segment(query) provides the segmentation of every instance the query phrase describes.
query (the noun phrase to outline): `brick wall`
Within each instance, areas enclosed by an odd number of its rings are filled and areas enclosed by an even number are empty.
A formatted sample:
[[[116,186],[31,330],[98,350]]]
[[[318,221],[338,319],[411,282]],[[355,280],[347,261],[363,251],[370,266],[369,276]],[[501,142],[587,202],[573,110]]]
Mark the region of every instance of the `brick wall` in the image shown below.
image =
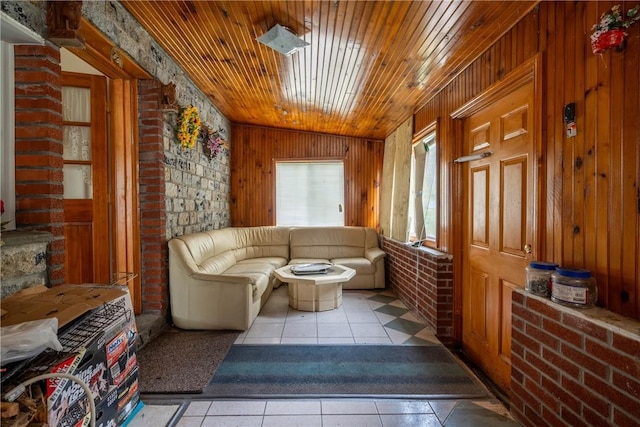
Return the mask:
[[[598,308],[580,311],[558,305],[546,299],[518,290],[513,293],[512,332],[512,380],[511,413],[526,426],[640,426],[640,323]]]
[[[403,302],[435,331],[438,338],[446,344],[451,344],[453,340],[453,265],[451,256],[423,248],[417,248],[382,236],[382,248],[387,254],[385,260],[386,282],[388,287],[392,288]]]
[[[167,261],[165,191],[164,150],[163,129],[164,125],[162,113],[159,108],[159,100],[160,82],[156,80],[138,82],[139,124],[139,179],[140,199],[141,280],[142,312],[166,315],[168,308]]]
[[[22,230],[34,230],[50,232],[54,238],[49,245],[48,282],[53,285],[65,283],[64,262],[64,215],[63,200],[62,155],[63,151],[60,53],[58,48],[52,45],[36,46],[21,46],[15,45],[15,137],[16,227]]]

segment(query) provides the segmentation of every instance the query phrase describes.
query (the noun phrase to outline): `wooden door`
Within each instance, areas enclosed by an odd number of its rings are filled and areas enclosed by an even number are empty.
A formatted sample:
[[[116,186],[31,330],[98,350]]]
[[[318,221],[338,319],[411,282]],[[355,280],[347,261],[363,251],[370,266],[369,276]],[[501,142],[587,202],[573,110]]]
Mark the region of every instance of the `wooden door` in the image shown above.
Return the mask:
[[[63,160],[64,203],[65,267],[66,282],[71,284],[88,283],[110,283],[110,259],[109,229],[107,137],[107,92],[106,77],[71,73],[62,73],[63,95]]]
[[[492,153],[492,155],[463,163],[463,285],[462,298],[463,320],[462,334],[464,351],[505,393],[510,391],[511,362],[511,294],[514,289],[524,287],[525,271],[534,237],[534,107],[534,84],[530,81],[464,119],[464,155]]]

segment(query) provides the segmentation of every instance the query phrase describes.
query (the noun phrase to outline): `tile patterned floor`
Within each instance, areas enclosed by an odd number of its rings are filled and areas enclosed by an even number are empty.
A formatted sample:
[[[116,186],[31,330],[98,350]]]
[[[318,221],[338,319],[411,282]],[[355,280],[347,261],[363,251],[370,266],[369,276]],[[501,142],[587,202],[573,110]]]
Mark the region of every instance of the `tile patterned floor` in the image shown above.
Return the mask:
[[[482,400],[417,400],[391,399],[377,400],[371,399],[257,400],[184,400],[174,397],[164,400],[156,396],[143,396],[144,407],[130,423],[128,427],[145,427],[276,426],[400,426],[404,427],[459,426],[487,427],[500,426],[519,426],[511,418],[503,405],[489,394],[489,398]],[[236,344],[368,344],[421,345],[439,343],[432,330],[427,327],[389,290],[349,290],[343,292],[343,304],[338,309],[316,313],[297,311],[289,307],[286,284],[275,290],[250,329],[238,337]]]

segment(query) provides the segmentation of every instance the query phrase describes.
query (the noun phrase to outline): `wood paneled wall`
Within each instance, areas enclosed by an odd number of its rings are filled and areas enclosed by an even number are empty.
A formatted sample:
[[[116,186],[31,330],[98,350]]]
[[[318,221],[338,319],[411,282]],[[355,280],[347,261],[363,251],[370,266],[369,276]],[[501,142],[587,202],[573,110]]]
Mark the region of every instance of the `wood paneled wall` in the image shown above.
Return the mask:
[[[275,225],[275,162],[279,160],[343,160],[345,177],[345,226],[366,226],[379,229],[379,211],[380,189],[384,145],[383,141],[355,138],[235,124],[232,128],[231,183],[231,222],[233,226],[250,226]]]
[[[451,185],[442,185],[442,203],[454,203],[451,215],[443,220],[442,249],[459,255],[456,241],[447,224],[461,224],[454,201],[460,192],[458,170],[451,162],[462,150],[454,138],[454,122],[450,117],[451,113],[522,63],[538,53],[542,53],[544,74],[542,125],[543,151],[540,159],[540,237],[542,258],[569,267],[585,268],[595,273],[599,290],[599,304],[611,310],[630,317],[640,318],[640,24],[629,27],[626,49],[622,52],[608,51],[601,55],[591,53],[589,34],[592,25],[598,21],[601,14],[617,2],[542,2],[503,37],[415,114],[415,132],[419,131],[436,119],[440,119],[440,129],[442,178],[451,179]],[[562,115],[564,104],[576,102],[577,122],[577,137],[566,138]],[[638,2],[621,2],[622,10],[626,12]]]

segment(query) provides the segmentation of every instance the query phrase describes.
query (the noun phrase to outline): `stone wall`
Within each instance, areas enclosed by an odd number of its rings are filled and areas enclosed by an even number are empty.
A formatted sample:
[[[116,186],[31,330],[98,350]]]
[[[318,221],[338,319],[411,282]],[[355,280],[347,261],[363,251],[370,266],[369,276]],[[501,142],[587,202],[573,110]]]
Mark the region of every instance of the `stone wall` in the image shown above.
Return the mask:
[[[140,274],[142,285],[142,308],[144,313],[166,314],[168,309],[166,241],[175,236],[207,229],[228,227],[230,223],[230,153],[227,149],[212,161],[204,155],[202,144],[198,144],[193,151],[183,151],[176,142],[173,132],[177,118],[177,111],[163,111],[158,104],[160,85],[172,82],[176,85],[177,102],[181,107],[191,104],[197,107],[203,124],[221,134],[231,148],[230,124],[210,100],[159,45],[117,1],[83,1],[83,17],[153,76],[154,81],[139,81],[140,184],[141,239],[142,263]],[[21,188],[16,188],[18,229],[26,224],[28,204],[20,204],[20,198],[31,200],[34,193],[54,204],[41,211],[50,215],[33,221],[29,218],[29,227],[51,231],[56,238],[50,249],[58,261],[64,259],[63,216],[61,187],[52,191],[45,186],[34,192],[25,193]],[[46,33],[46,1],[4,1],[0,4],[2,12],[44,37]],[[59,82],[59,48],[48,43],[43,49],[47,50],[48,81]],[[53,168],[49,167],[46,149],[33,153],[30,145],[20,155],[33,157],[41,152],[43,157],[37,164],[42,164],[51,176],[61,175],[61,162]],[[65,282],[63,264],[52,264],[53,284]],[[42,127],[50,127],[59,132],[59,119],[54,120],[38,119]],[[23,73],[41,72],[38,62],[31,66],[26,61]],[[34,48],[25,46],[22,51],[27,61]],[[34,122],[30,116],[24,113],[25,124]],[[59,103],[59,97],[57,93],[54,98]],[[41,87],[48,89],[46,82]],[[16,137],[21,137],[17,128]],[[17,75],[16,84],[21,81]],[[55,114],[59,116],[58,105]]]
[[[0,261],[0,299],[16,292],[34,286],[48,284],[47,273],[47,247],[53,238],[52,233],[33,231],[28,232],[20,231],[3,232],[1,236]]]
[[[204,153],[202,145],[197,143],[195,149],[184,151],[176,141],[174,130],[177,119],[177,111],[163,111],[161,134],[163,138],[165,185],[165,208],[166,220],[164,233],[166,240],[176,236],[198,231],[229,226],[230,216],[230,183],[229,150],[224,150],[215,160],[209,160]],[[193,105],[197,107],[203,124],[215,131],[219,130],[224,139],[230,144],[230,125],[228,121],[176,63],[118,2],[85,2],[83,4],[83,16],[87,19],[152,75],[162,84],[175,83],[176,87],[177,102],[180,106]]]

